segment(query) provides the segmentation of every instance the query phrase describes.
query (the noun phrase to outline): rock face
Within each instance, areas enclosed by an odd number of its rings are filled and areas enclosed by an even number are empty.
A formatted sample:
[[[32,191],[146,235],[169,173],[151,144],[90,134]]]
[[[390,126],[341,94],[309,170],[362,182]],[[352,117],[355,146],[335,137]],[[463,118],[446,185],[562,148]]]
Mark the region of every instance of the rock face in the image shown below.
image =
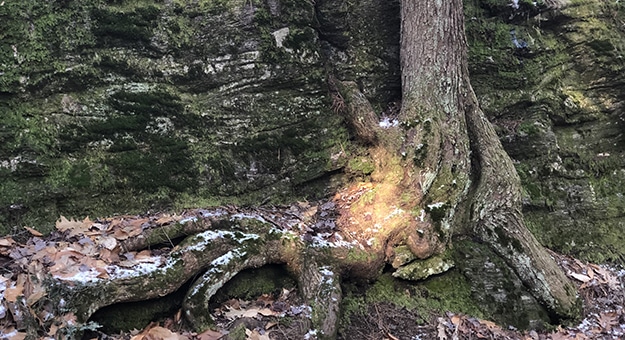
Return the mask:
[[[392,113],[400,95],[399,58],[399,2],[383,0],[179,0],[145,1],[116,0],[103,3],[96,1],[8,1],[1,6],[0,87],[0,234],[12,233],[25,224],[47,229],[60,214],[77,217],[98,216],[233,203],[242,204],[277,203],[324,196],[335,173],[352,163],[356,148],[342,117],[333,111],[342,104],[328,81],[329,75],[358,86],[377,113]],[[625,252],[625,183],[623,89],[625,78],[623,57],[625,8],[617,2],[466,0],[465,7],[472,82],[484,110],[496,125],[507,150],[516,163],[526,191],[525,215],[538,238],[549,247],[593,261],[621,261]]]
[[[83,217],[230,203],[245,204],[288,201],[323,195],[324,185],[319,186],[331,172],[342,167],[350,151],[349,138],[341,117],[334,112],[326,81],[327,71],[333,68],[346,80],[358,80],[377,107],[385,106],[399,91],[397,52],[398,4],[367,0],[357,6],[346,1],[321,1],[289,0],[123,1],[103,3],[95,1],[7,2],[0,7],[2,44],[0,51],[0,95],[3,114],[0,118],[0,230],[6,234],[14,226],[33,225],[45,228],[60,215]]]
[[[625,162],[623,150],[625,125],[623,108],[624,30],[625,7],[617,2],[585,1],[538,1],[536,5],[525,1],[517,1],[518,9],[503,1],[466,1],[467,26],[470,48],[472,82],[485,112],[497,126],[504,146],[516,163],[526,191],[525,216],[537,237],[548,247],[596,262],[613,261],[622,262],[625,252],[623,231],[625,227]]]

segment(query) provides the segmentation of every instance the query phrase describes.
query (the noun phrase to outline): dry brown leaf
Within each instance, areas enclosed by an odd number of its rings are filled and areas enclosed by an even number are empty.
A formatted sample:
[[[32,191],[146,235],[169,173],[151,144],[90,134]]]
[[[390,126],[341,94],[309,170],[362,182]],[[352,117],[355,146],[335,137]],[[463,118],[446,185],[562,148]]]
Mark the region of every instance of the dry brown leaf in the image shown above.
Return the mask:
[[[117,247],[118,243],[117,239],[115,237],[107,236],[101,236],[96,239],[97,243],[106,249],[111,250],[115,249]]]
[[[250,309],[236,310],[231,310],[225,313],[224,314],[225,317],[232,320],[239,318],[250,317],[250,318],[254,317],[258,315],[260,310],[257,308],[248,308]]]
[[[201,340],[216,340],[220,339],[225,335],[221,333],[216,331],[214,331],[209,329],[209,330],[197,335],[198,339]]]
[[[171,216],[166,215],[161,217],[155,221],[158,225],[164,225],[172,222],[176,220]]]
[[[583,274],[574,273],[570,273],[569,275],[577,280],[582,282],[584,283],[588,282],[593,279],[588,276]]]
[[[400,340],[400,339],[396,337],[389,333],[387,333],[388,338],[391,340]]]
[[[31,306],[42,298],[47,295],[46,289],[40,284],[38,283],[31,283],[32,287],[32,293],[29,294],[26,301],[28,306]]]
[[[453,315],[450,319],[453,324],[457,327],[460,323],[461,319],[460,316],[456,315]]]
[[[39,237],[43,236],[43,234],[35,229],[27,226],[24,226],[24,230],[25,228],[30,234],[34,236]]]
[[[500,327],[495,323],[491,321],[485,320],[479,320],[479,322],[483,325],[487,326],[490,329],[495,329]]]
[[[53,259],[58,251],[59,250],[55,247],[51,246],[47,246],[46,248],[42,249],[34,254],[32,258],[33,261],[37,261],[47,256],[51,259]]]
[[[15,283],[12,287],[8,288],[4,291],[4,297],[7,301],[11,303],[15,303],[18,297],[23,295],[24,293],[25,284],[27,280],[27,275],[22,273],[23,274],[19,274]]]
[[[261,334],[256,330],[252,330],[246,329],[246,340],[271,340],[268,334],[269,333]]]
[[[167,329],[159,326],[157,326],[145,330],[139,334],[132,337],[131,340],[179,340],[186,339],[186,337],[181,336],[175,333],[174,333]]]
[[[598,321],[599,325],[607,332],[611,332],[613,326],[617,325],[619,324],[618,319],[618,314],[615,312],[604,312],[599,316]]]
[[[130,236],[128,232],[123,229],[120,228],[116,228],[113,233],[113,235],[116,239],[121,241],[124,240],[128,239]]]
[[[105,248],[102,248],[99,255],[100,259],[101,259],[107,263],[115,263],[119,261],[120,260],[119,256],[120,248],[112,249],[114,250],[109,250]]]
[[[63,232],[67,230],[70,230],[75,228],[79,228],[82,224],[82,222],[77,221],[73,220],[69,220],[65,217],[60,215],[60,219],[56,221],[56,227],[59,231]]]
[[[5,238],[0,238],[0,246],[5,247],[10,247],[14,245],[15,243],[15,241],[10,237],[3,237]]]
[[[592,280],[594,277],[594,272],[593,268],[589,265],[588,267],[587,265],[586,272],[588,276]]]
[[[52,324],[47,334],[52,337],[54,337],[56,334],[59,328],[56,324]]]
[[[257,298],[257,304],[264,306],[262,307],[267,307],[272,305],[275,301],[275,300],[272,295],[268,294],[264,294]]]
[[[152,263],[156,262],[156,258],[152,256],[152,254],[150,250],[144,250],[140,252],[136,254],[135,253],[134,260],[136,261],[146,263]]]
[[[265,316],[270,316],[277,315],[277,313],[273,311],[268,308],[263,308],[258,310],[258,314]]]
[[[11,328],[4,330],[3,334],[4,333],[7,334],[12,334],[11,337],[7,337],[6,339],[11,340],[24,340],[28,334],[23,332],[18,332],[12,333],[16,330],[12,327]]]

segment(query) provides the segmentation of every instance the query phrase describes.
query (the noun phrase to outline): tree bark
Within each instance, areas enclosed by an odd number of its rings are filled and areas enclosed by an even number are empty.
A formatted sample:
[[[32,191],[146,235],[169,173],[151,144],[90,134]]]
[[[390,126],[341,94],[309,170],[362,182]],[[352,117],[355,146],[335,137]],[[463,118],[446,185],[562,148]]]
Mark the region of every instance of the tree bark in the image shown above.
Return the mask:
[[[575,289],[554,261],[528,230],[524,224],[521,208],[521,183],[510,158],[505,152],[493,128],[480,109],[470,83],[467,62],[467,45],[464,34],[464,18],[461,0],[440,1],[436,0],[424,1],[403,0],[401,11],[401,57],[403,98],[402,119],[405,123],[416,119],[421,125],[430,120],[431,130],[424,126],[420,129],[409,128],[401,152],[414,152],[415,145],[428,144],[428,152],[423,165],[425,171],[435,171],[437,177],[445,179],[449,187],[453,183],[470,183],[468,192],[463,184],[450,191],[450,212],[446,216],[456,233],[465,232],[458,226],[466,223],[470,226],[467,232],[488,245],[511,266],[536,298],[560,316],[571,317],[575,314],[576,298]],[[454,216],[452,212],[459,209],[469,213]],[[427,196],[428,187],[421,187],[422,192]],[[466,173],[472,174],[470,180],[462,175]],[[452,174],[452,181],[447,175]]]

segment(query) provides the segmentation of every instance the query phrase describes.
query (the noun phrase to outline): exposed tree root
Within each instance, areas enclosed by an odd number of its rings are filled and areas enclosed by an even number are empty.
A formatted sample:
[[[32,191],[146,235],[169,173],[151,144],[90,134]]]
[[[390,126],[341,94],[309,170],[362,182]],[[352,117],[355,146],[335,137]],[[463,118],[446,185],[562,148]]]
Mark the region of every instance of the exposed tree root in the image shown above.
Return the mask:
[[[370,256],[349,257],[352,253],[368,252],[359,242],[332,241],[317,235],[299,231],[310,229],[284,211],[268,211],[256,210],[225,212],[222,208],[195,214],[189,214],[158,229],[150,229],[119,244],[127,250],[153,247],[167,239],[176,239],[193,232],[169,252],[158,255],[154,253],[131,268],[124,268],[117,264],[106,266],[106,275],[95,275],[105,270],[95,271],[85,266],[73,275],[61,277],[40,259],[38,253],[30,254],[23,263],[31,263],[22,269],[29,272],[21,278],[40,288],[36,301],[24,303],[35,298],[31,295],[22,300],[11,301],[10,305],[19,317],[14,317],[16,328],[25,330],[37,337],[55,324],[63,324],[62,318],[74,314],[80,322],[86,322],[92,314],[103,307],[118,303],[145,300],[164,296],[173,292],[195,277],[183,301],[183,314],[191,327],[198,331],[207,330],[212,323],[209,311],[209,301],[219,288],[242,270],[277,263],[284,264],[298,279],[300,292],[312,307],[311,325],[318,338],[335,338],[341,297],[340,278],[342,273],[348,273],[352,276],[379,271],[381,260],[372,261]],[[72,249],[66,241],[63,249],[58,235],[40,244],[55,244],[59,252],[74,251],[77,258],[82,255]],[[111,238],[97,237],[88,238],[102,251],[91,256],[100,257],[105,251],[106,243]],[[51,316],[45,319],[37,318],[45,311]]]

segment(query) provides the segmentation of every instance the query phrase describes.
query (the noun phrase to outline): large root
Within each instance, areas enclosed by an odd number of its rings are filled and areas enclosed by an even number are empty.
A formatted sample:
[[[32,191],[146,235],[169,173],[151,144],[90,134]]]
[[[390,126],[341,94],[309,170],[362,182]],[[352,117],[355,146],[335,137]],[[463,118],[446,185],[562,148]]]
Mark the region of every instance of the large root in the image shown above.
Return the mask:
[[[10,248],[0,248],[0,254],[13,256],[16,260],[14,266],[21,266],[18,282],[9,286],[9,289],[26,289],[21,297],[7,301],[17,329],[24,330],[36,337],[48,332],[54,325],[65,325],[71,314],[80,322],[85,322],[99,309],[117,303],[145,300],[164,296],[176,291],[192,278],[199,276],[191,286],[183,303],[183,313],[192,328],[202,332],[210,326],[209,301],[216,291],[242,270],[282,262],[297,277],[302,295],[313,308],[311,326],[318,338],[335,338],[341,296],[340,279],[341,273],[376,272],[379,268],[366,270],[372,265],[379,266],[380,261],[343,261],[348,253],[354,251],[367,251],[352,243],[342,242],[334,243],[317,235],[302,234],[303,222],[289,211],[266,210],[230,211],[215,209],[194,211],[172,219],[162,225],[147,226],[156,219],[138,224],[135,220],[127,223],[83,222],[70,221],[78,229],[44,239],[34,238],[31,245],[20,246],[14,243]],[[140,225],[142,232],[115,243],[114,235],[121,235],[114,225],[130,225]],[[188,233],[192,233],[169,251],[158,249],[161,243],[183,238]],[[154,251],[129,252],[153,247]],[[80,244],[93,243],[88,247],[80,248]],[[53,259],[40,255],[46,251]],[[86,249],[98,249],[89,254]],[[117,258],[106,263],[104,259]],[[65,267],[60,269],[61,261]]]

